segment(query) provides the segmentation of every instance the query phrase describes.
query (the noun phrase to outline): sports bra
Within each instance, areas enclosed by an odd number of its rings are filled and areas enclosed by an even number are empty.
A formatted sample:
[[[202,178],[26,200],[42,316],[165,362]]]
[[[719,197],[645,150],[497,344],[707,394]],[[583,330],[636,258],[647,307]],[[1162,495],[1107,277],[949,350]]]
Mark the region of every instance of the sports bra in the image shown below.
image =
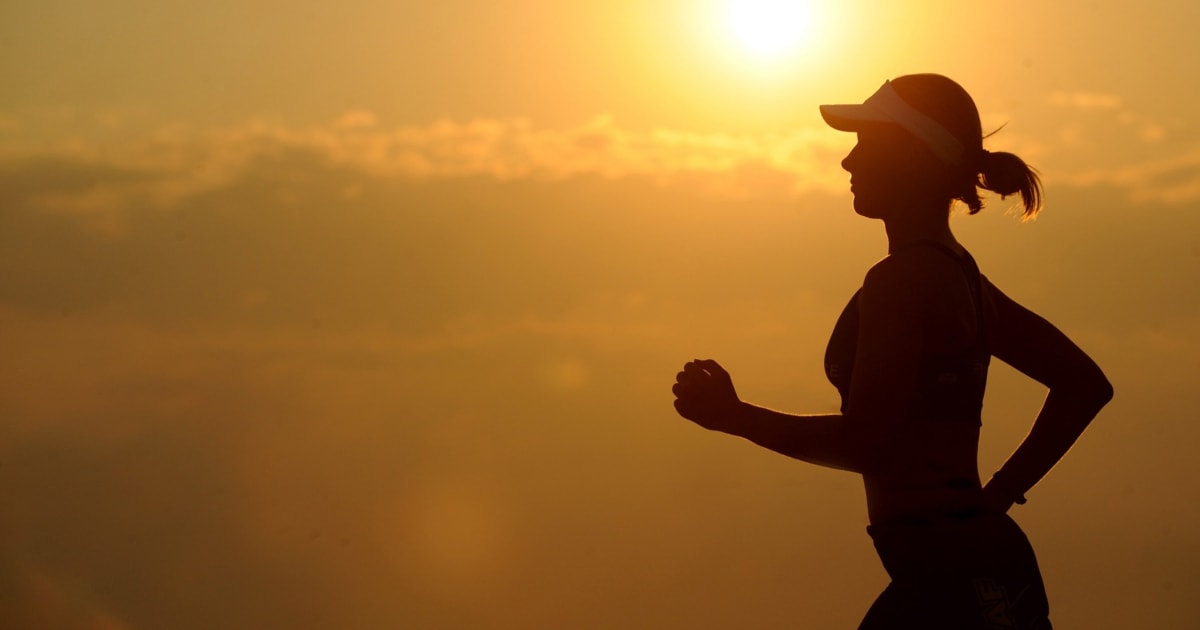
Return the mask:
[[[982,300],[982,278],[974,259],[967,253],[960,255],[945,245],[929,242],[919,242],[908,247],[928,246],[944,253],[955,261],[965,275],[975,308],[977,331],[974,341],[966,348],[949,352],[926,352],[921,355],[916,394],[907,417],[913,419],[923,419],[980,425],[982,405],[991,353],[987,341]],[[827,345],[824,364],[827,378],[837,389],[841,397],[841,412],[847,411],[858,336],[859,317],[858,310],[859,289],[850,300],[838,319]]]

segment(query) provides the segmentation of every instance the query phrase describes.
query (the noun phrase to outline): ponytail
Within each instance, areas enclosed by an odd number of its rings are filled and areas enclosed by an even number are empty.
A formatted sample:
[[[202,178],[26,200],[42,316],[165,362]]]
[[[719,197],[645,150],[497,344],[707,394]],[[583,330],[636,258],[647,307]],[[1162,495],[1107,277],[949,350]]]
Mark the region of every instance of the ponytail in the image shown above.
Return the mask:
[[[975,186],[1001,194],[1001,200],[1012,194],[1021,194],[1024,208],[1023,221],[1034,218],[1042,206],[1043,190],[1037,171],[1028,165],[1016,155],[1006,152],[989,152],[983,149],[978,164],[979,172],[974,182],[957,198],[967,203],[971,214],[977,213],[983,206]]]

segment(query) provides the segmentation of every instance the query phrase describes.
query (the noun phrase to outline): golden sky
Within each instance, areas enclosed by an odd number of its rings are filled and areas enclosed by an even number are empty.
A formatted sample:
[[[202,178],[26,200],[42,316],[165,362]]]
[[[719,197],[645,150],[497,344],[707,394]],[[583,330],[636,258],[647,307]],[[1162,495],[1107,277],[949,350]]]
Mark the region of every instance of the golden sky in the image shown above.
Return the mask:
[[[887,580],[869,544],[859,481],[706,433],[673,415],[669,386],[680,363],[698,356],[720,359],[746,399],[799,413],[837,408],[820,359],[836,314],[885,247],[881,227],[853,215],[841,160],[854,138],[822,127],[817,104],[861,101],[890,76],[940,71],[974,94],[993,150],[1015,151],[1043,171],[1048,205],[1038,221],[1021,223],[1000,200],[952,225],[995,284],[1052,320],[1094,355],[1116,385],[1117,397],[1069,455],[1014,513],[1038,550],[1057,626],[1194,628],[1200,620],[1191,599],[1200,582],[1200,483],[1194,455],[1200,369],[1200,97],[1193,82],[1200,8],[1183,2],[1009,2],[1002,7],[949,1],[803,3],[793,41],[772,53],[739,38],[731,1],[204,2],[12,0],[0,7],[0,425],[0,626],[7,628],[602,628],[853,627]],[[997,364],[986,403],[981,472],[987,477],[1027,430],[1045,392]]]

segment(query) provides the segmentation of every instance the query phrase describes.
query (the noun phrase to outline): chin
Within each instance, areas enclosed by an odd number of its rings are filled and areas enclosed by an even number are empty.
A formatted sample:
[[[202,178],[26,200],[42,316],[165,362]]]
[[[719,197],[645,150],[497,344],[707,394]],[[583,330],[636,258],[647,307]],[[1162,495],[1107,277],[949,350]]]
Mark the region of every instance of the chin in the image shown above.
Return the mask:
[[[880,219],[884,216],[880,204],[872,203],[857,196],[853,200],[853,208],[857,214],[866,218]]]

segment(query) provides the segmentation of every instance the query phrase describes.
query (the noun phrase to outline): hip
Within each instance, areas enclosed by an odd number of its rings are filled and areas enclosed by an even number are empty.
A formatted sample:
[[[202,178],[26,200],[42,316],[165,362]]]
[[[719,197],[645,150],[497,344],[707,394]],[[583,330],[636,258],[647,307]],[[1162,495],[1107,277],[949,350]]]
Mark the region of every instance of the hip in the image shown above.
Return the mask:
[[[968,508],[936,516],[900,518],[869,526],[867,530],[884,565],[893,579],[932,572],[941,575],[971,572],[990,566],[1024,565],[1027,570],[1037,571],[1033,549],[1025,534],[1013,519],[1006,514],[988,512],[980,508]]]
[[[902,628],[913,627],[965,629],[970,628],[1016,628],[1041,630],[1050,628],[1048,603],[1044,586],[1031,545],[1019,526],[1008,515],[978,510],[972,513],[949,514],[937,519],[888,522],[867,527],[877,552],[892,581],[869,612],[861,628]]]

